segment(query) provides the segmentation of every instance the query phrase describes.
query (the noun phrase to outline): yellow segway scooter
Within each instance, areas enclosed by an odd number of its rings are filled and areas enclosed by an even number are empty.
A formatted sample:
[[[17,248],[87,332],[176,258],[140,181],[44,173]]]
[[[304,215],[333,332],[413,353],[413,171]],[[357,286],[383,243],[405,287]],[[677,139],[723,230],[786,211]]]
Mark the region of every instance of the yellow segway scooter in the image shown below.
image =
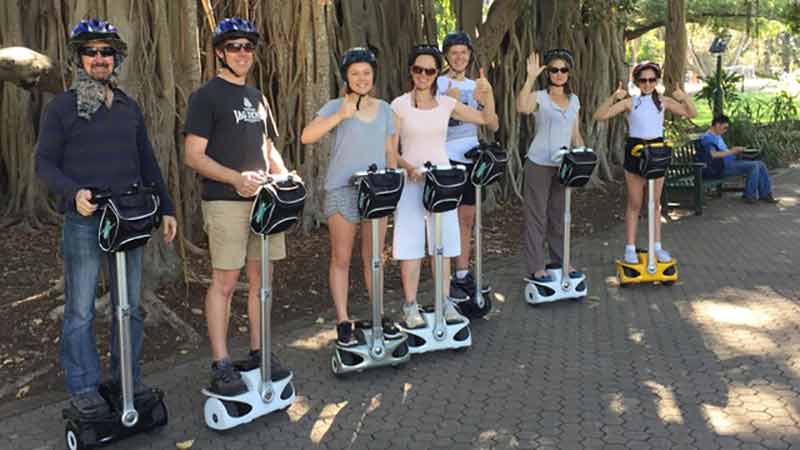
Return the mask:
[[[655,219],[655,206],[654,189],[655,179],[664,177],[671,161],[672,149],[672,144],[668,141],[637,144],[631,151],[632,155],[640,158],[640,173],[647,179],[648,199],[648,249],[636,249],[638,262],[633,265],[622,260],[616,260],[616,273],[621,286],[644,283],[659,283],[663,285],[673,285],[678,279],[678,269],[677,262],[674,257],[668,262],[658,262],[655,253]]]

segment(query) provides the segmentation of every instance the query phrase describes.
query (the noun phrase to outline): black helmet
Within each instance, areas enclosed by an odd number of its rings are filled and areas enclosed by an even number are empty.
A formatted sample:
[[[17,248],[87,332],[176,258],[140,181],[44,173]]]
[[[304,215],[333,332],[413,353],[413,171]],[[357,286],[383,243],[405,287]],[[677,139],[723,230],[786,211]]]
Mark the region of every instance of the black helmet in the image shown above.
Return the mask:
[[[569,50],[561,48],[556,49],[552,49],[545,52],[543,56],[543,61],[544,65],[548,65],[552,60],[559,59],[564,60],[570,67],[574,66],[574,61],[573,54]]]
[[[661,68],[657,63],[650,61],[644,61],[634,67],[633,72],[633,78],[638,79],[641,72],[648,69],[652,70],[656,73],[656,78],[661,78],[662,73]]]
[[[79,51],[86,43],[95,40],[100,40],[108,42],[111,47],[115,49],[117,53],[114,58],[114,64],[115,68],[120,66],[126,54],[127,49],[127,45],[121,38],[116,27],[104,20],[96,18],[80,20],[73,28],[70,33],[67,43],[68,54],[73,58],[72,60],[74,64],[81,66]]]
[[[358,62],[364,62],[369,63],[372,67],[374,76],[377,76],[377,68],[378,68],[376,56],[371,50],[365,47],[354,47],[347,50],[342,57],[340,65],[340,71],[342,76],[345,81],[347,80],[346,73],[349,66]]]
[[[255,45],[257,45],[261,37],[254,26],[250,21],[236,17],[223,19],[219,22],[213,33],[212,40],[212,46],[217,47],[228,40],[239,38],[245,38],[249,40]]]
[[[414,63],[417,57],[421,55],[428,55],[432,56],[435,60],[436,65],[438,70],[441,71],[443,64],[443,58],[441,53],[436,45],[430,44],[421,44],[413,46],[409,56],[408,66],[411,67]]]
[[[469,35],[462,31],[458,31],[456,32],[452,32],[447,34],[443,41],[442,48],[442,52],[445,56],[451,46],[458,45],[464,45],[468,47],[470,51],[474,51],[472,40]]]

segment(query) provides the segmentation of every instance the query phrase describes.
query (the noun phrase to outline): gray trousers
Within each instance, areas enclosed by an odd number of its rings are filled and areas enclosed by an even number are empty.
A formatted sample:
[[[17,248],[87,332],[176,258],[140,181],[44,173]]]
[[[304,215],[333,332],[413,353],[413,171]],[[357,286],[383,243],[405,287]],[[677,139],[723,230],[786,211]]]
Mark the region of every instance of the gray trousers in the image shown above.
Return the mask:
[[[545,241],[548,245],[551,262],[561,264],[563,256],[564,235],[563,230],[564,224],[565,188],[559,181],[557,175],[558,168],[539,165],[526,159],[524,173],[524,191],[523,189],[526,246],[525,250],[527,269],[529,274],[545,269]]]

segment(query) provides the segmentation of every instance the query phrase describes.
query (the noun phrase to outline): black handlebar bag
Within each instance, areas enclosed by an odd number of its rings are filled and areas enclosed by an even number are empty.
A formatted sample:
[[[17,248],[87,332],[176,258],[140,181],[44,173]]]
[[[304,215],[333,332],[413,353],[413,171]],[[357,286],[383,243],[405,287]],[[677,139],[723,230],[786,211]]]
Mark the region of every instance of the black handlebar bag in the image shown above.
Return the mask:
[[[159,197],[155,194],[148,191],[109,197],[103,205],[98,232],[99,247],[106,252],[128,251],[145,245],[150,238],[153,230],[160,225],[161,217],[158,213],[159,205]]]
[[[664,177],[671,162],[672,148],[667,142],[652,144],[645,144],[640,154],[639,169],[641,176],[647,179],[655,179]]]
[[[494,144],[482,144],[468,151],[465,156],[475,161],[470,176],[470,181],[477,186],[486,186],[500,179],[505,173],[508,161],[508,153],[496,143]]]
[[[593,152],[571,152],[564,155],[558,172],[558,176],[561,184],[567,187],[581,187],[587,184],[597,164],[597,155]]]
[[[371,172],[364,176],[359,178],[357,185],[357,189],[358,193],[357,200],[358,209],[361,217],[365,219],[378,219],[392,214],[395,210],[401,196],[404,185],[404,176],[402,172],[396,171],[387,171],[379,173]]]
[[[290,178],[285,181],[267,183],[260,187],[251,208],[250,225],[252,231],[257,234],[270,235],[283,232],[299,222],[304,206],[306,191],[304,184],[300,181]]]
[[[429,211],[435,213],[445,212],[458,208],[462,199],[462,193],[467,180],[467,176],[465,170],[456,168],[444,169],[438,169],[430,168],[425,174],[425,183],[423,193],[423,203],[425,208]]]

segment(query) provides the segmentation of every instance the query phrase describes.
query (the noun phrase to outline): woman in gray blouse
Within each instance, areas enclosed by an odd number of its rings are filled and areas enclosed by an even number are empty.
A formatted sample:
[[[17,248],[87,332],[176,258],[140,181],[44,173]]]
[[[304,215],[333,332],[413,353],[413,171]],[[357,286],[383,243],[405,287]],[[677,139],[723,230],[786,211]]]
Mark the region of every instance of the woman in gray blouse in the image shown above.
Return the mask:
[[[561,264],[563,255],[563,224],[565,192],[557,177],[559,163],[553,156],[563,147],[569,148],[584,145],[579,126],[579,115],[580,103],[576,95],[572,93],[569,83],[569,73],[574,63],[573,56],[568,50],[554,49],[544,53],[542,66],[538,54],[534,51],[527,60],[527,78],[517,98],[517,112],[535,115],[535,136],[527,152],[524,167],[524,204],[527,271],[534,280],[546,282],[552,281],[546,270],[544,243],[548,243],[550,258],[553,263]],[[533,91],[534,81],[546,70],[546,89]]]
[[[374,163],[379,169],[397,167],[398,156],[395,138],[397,126],[395,116],[387,102],[371,96],[377,69],[377,60],[371,51],[362,47],[348,49],[343,56],[340,68],[346,83],[343,97],[331,100],[322,107],[315,118],[302,132],[301,140],[303,144],[315,143],[331,132],[333,136],[330,159],[325,182],[324,212],[327,219],[331,242],[331,256],[329,272],[330,288],[336,310],[338,344],[344,347],[357,345],[348,311],[349,270],[355,236],[360,224],[362,264],[364,278],[371,298],[373,287],[371,281],[371,228],[368,222],[361,222],[357,206],[357,192],[351,180],[354,173],[366,170]],[[399,332],[389,320],[384,319],[384,335],[388,338],[399,336]],[[388,221],[384,217],[381,221],[379,241],[382,255]]]

